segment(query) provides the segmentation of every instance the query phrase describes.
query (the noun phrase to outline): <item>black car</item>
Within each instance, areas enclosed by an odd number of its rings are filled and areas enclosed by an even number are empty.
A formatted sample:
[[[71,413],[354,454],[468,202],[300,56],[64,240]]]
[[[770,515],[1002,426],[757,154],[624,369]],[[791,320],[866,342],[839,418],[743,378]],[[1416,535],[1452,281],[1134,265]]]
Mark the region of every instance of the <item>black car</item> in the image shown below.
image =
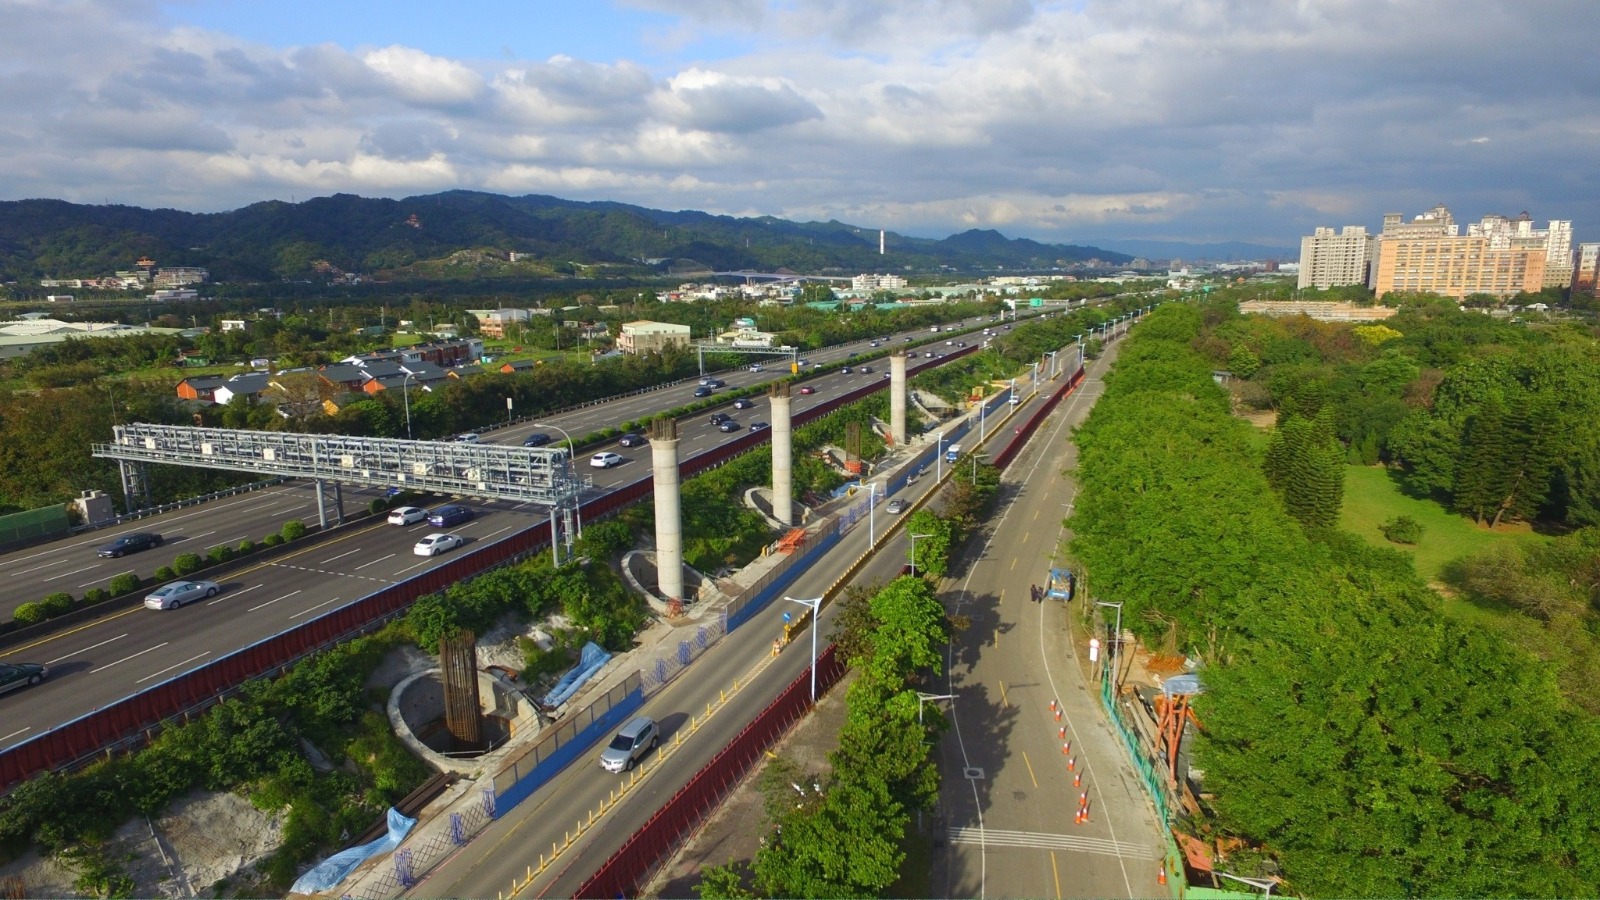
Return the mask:
[[[726,387],[726,383],[723,380],[715,378],[711,378],[705,381],[705,386],[715,389]]]
[[[434,509],[431,513],[428,520],[429,524],[436,528],[444,528],[468,521],[475,517],[475,511],[467,507],[456,505],[445,505]]]
[[[845,366],[840,369],[841,374],[852,374],[853,370],[851,366]]]
[[[632,447],[644,445],[647,439],[643,433],[635,431],[626,433],[619,438],[619,445],[625,447]]]
[[[693,395],[694,397],[699,398],[708,397],[713,395],[714,389],[709,386],[703,385],[695,388]]]
[[[764,421],[755,421],[750,424],[749,430],[753,432],[769,428],[770,424]]]
[[[858,371],[862,374],[872,374],[874,370],[872,366],[869,365],[865,366],[861,366]]]
[[[48,668],[43,665],[28,663],[18,663],[14,664],[0,663],[0,694],[27,686],[36,685],[43,681],[48,674]]]
[[[712,414],[709,418],[709,424],[716,425],[720,425],[729,419],[727,414],[721,412]]]
[[[728,433],[736,432],[741,430],[740,424],[736,421],[730,418],[724,418],[718,425],[719,432]]]
[[[547,433],[536,432],[529,435],[523,442],[523,447],[533,448],[548,445],[552,439]]]
[[[160,534],[136,532],[123,535],[112,542],[98,549],[97,556],[105,558],[118,558],[126,554],[145,550],[162,545],[163,540]]]
[[[754,408],[755,402],[747,398],[740,398],[734,401],[733,405],[735,409],[743,409]]]

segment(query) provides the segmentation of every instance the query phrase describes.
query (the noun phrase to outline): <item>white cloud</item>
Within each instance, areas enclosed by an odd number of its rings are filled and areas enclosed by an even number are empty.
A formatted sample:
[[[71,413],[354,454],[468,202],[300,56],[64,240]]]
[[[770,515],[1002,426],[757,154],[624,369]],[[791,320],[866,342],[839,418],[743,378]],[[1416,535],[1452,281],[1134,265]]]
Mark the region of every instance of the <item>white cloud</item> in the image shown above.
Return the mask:
[[[451,106],[469,103],[478,97],[484,87],[483,78],[461,63],[440,58],[407,47],[391,46],[365,53],[361,58],[364,63],[395,89],[402,99],[419,104]]]

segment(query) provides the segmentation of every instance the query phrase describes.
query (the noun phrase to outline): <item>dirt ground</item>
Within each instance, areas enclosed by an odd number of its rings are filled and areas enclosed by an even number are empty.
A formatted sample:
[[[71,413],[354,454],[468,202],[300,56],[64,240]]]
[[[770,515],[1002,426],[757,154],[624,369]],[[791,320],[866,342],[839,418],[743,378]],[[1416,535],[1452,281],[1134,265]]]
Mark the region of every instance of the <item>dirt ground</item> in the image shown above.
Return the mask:
[[[768,828],[763,799],[756,785],[769,757],[765,757],[679,851],[664,866],[642,893],[642,897],[696,898],[701,868],[735,861],[751,863]],[[783,737],[772,752],[795,763],[804,772],[824,774],[830,771],[827,755],[837,747],[839,733],[846,716],[846,693],[855,676],[852,670],[819,701],[815,711],[803,719]]]

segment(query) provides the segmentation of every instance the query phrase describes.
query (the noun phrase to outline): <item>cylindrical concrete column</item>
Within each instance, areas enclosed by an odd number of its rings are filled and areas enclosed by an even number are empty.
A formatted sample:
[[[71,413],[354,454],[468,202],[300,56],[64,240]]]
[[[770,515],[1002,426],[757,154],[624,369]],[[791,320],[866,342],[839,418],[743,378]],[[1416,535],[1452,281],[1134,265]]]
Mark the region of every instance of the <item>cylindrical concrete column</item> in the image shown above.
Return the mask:
[[[659,594],[666,599],[683,599],[683,555],[678,440],[675,421],[660,417],[652,423],[650,437],[654,482],[656,560]]]
[[[906,421],[907,393],[907,359],[903,352],[897,352],[890,354],[890,432],[896,446],[904,446],[907,440]]]
[[[773,515],[781,524],[788,526],[793,524],[792,432],[792,408],[789,383],[775,383],[769,391],[771,410],[772,495]]]

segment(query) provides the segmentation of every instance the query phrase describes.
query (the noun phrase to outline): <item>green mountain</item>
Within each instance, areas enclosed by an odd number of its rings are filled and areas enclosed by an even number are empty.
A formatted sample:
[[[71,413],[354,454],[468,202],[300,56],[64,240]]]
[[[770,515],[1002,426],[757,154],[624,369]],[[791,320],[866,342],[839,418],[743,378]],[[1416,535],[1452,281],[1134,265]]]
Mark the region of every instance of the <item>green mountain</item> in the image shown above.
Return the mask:
[[[86,206],[51,200],[0,201],[0,280],[99,276],[130,267],[144,255],[165,266],[203,266],[218,280],[255,281],[310,277],[322,262],[347,272],[386,272],[395,278],[460,263],[460,251],[498,251],[468,254],[476,264],[517,251],[521,275],[571,271],[573,266],[596,266],[643,275],[664,272],[669,262],[698,264],[719,271],[935,271],[942,266],[962,270],[1051,268],[1095,258],[1119,265],[1132,257],[1102,249],[1008,239],[994,231],[970,231],[938,241],[890,234],[886,256],[878,255],[878,231],[835,221],[798,223],[770,217],[738,218],[693,211],[670,212],[611,202],[580,202],[539,195],[512,197],[469,191],[454,191],[395,200],[339,194],[294,204],[270,201],[215,215],[122,206]]]

